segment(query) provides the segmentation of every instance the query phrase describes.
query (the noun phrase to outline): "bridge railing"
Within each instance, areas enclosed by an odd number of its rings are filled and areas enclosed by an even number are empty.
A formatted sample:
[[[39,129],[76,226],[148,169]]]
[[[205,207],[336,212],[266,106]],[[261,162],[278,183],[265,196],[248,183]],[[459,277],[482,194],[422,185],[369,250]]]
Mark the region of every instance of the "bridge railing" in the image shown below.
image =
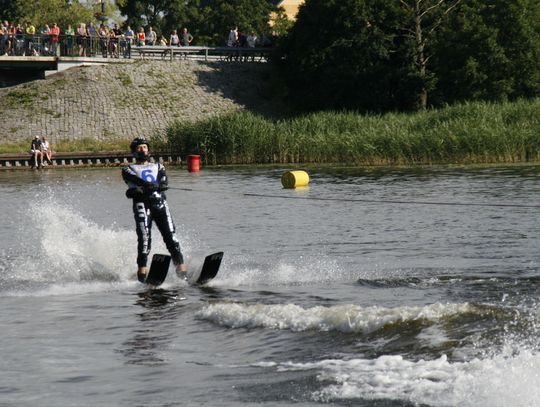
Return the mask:
[[[26,35],[0,36],[0,55],[6,54],[10,56],[54,56],[77,57],[130,57],[129,53],[131,46],[131,42],[124,37],[110,38],[112,37],[89,36],[67,35],[64,34],[59,36],[43,35]]]
[[[135,45],[134,41],[128,39],[123,36],[114,38],[110,37],[66,35],[64,34],[59,36],[41,35],[0,36],[0,55],[19,56],[40,56],[120,58],[156,58],[169,59],[194,57],[207,59],[217,59],[227,61],[249,61],[266,62],[273,48],[267,47],[217,47],[195,46],[167,46]]]
[[[195,46],[133,46],[131,51],[133,55],[139,55],[142,59],[157,58],[172,60],[179,58],[186,58],[196,56],[205,60],[216,59],[226,61],[234,61],[239,62],[243,61],[260,62],[266,62],[268,59],[272,50],[271,48],[253,47],[217,47]]]

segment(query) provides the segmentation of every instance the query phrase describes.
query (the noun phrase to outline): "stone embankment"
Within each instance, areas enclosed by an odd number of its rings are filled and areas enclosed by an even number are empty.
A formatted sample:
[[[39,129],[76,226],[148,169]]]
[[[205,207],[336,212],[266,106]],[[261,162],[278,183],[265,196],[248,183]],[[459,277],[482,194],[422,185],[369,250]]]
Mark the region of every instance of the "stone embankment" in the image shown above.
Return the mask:
[[[190,61],[139,61],[131,63],[81,67],[77,67],[49,76],[44,80],[40,80],[0,90],[0,142],[18,142],[31,139],[35,135],[48,137],[52,142],[88,138],[107,140],[118,138],[125,139],[138,135],[150,135],[164,129],[170,123],[176,120],[193,121],[238,110],[247,109],[263,113],[271,113],[277,108],[267,96],[271,80],[270,65],[264,64]]]

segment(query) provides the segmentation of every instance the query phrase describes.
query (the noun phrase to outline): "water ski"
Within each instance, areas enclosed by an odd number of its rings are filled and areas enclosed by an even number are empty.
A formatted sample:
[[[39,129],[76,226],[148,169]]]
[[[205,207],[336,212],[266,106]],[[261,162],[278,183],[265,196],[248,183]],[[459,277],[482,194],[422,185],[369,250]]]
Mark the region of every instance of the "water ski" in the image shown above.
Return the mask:
[[[206,256],[201,270],[190,275],[188,281],[189,285],[204,285],[215,277],[218,273],[221,262],[223,256],[223,252],[218,252]],[[150,270],[144,282],[149,285],[155,286],[157,287],[163,283],[167,275],[171,259],[170,255],[160,254],[154,254],[152,260]]]
[[[201,270],[199,273],[193,273],[188,280],[190,285],[203,285],[210,281],[217,275],[222,259],[224,252],[217,252],[210,255],[206,256]]]
[[[158,254],[154,254],[152,258],[151,266],[147,276],[144,282],[149,285],[156,286],[161,285],[164,281],[167,275],[171,259],[170,255]]]

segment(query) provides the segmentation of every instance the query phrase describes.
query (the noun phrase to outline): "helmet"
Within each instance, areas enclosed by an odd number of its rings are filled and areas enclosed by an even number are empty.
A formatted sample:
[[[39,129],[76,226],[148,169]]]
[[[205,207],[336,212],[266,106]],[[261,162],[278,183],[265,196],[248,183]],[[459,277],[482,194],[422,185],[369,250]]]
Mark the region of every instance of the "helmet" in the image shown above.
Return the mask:
[[[133,139],[130,145],[130,149],[132,153],[135,153],[136,152],[139,145],[146,144],[149,148],[150,146],[150,145],[148,141],[143,137],[138,137],[134,139]]]

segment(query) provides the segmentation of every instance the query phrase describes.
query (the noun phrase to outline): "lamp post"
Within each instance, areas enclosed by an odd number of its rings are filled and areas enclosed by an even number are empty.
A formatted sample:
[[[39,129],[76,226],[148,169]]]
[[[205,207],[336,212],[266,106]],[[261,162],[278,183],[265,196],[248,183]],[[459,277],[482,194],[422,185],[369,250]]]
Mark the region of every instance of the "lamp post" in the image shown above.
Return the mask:
[[[106,0],[97,0],[97,4],[100,4],[100,11],[95,14],[96,19],[97,19],[103,23],[106,20],[105,11]]]

